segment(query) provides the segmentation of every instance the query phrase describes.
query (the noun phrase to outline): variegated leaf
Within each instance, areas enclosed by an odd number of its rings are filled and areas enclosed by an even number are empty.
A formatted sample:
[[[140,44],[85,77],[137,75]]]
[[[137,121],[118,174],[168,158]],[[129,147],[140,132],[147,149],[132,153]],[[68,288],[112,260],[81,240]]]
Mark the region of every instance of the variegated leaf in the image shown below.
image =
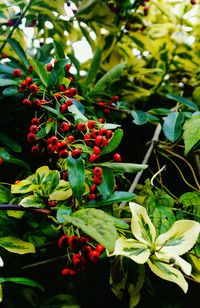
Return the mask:
[[[21,194],[30,192],[34,190],[35,186],[34,182],[35,182],[34,178],[36,177],[32,175],[30,176],[24,180],[22,180],[17,183],[12,185],[11,188],[11,193],[14,194]]]
[[[190,220],[177,220],[173,225],[170,229],[170,230],[165,233],[160,235],[156,240],[156,249],[161,249],[159,248],[164,247],[164,251],[166,251],[169,253],[173,253],[178,255],[182,255],[188,251],[193,247],[197,240],[200,230],[200,223]]]
[[[161,278],[168,281],[173,282],[180,286],[185,293],[186,293],[188,289],[188,285],[182,273],[177,269],[172,266],[174,265],[167,264],[156,260],[152,258],[147,261],[150,268],[154,274],[155,274]]]
[[[129,204],[131,211],[132,215],[131,226],[132,232],[136,239],[143,243],[147,244],[151,246],[154,243],[156,235],[156,231],[155,228],[150,219],[145,208],[142,206],[134,202],[130,202]]]
[[[148,259],[150,255],[150,250],[145,243],[141,243],[133,239],[125,239],[121,237],[116,240],[114,251],[110,254],[108,254],[108,256],[121,255],[129,258],[135,262],[140,264],[144,264]]]

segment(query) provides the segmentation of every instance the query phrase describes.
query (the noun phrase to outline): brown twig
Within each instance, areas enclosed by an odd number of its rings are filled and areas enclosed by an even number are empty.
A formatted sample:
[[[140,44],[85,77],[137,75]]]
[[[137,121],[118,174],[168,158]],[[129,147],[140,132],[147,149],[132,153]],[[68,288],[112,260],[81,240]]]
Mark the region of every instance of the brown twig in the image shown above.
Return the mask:
[[[48,209],[40,208],[28,207],[26,208],[20,205],[14,205],[4,204],[0,204],[0,210],[6,210],[23,211],[30,211],[41,214],[49,215],[51,212],[52,211]]]

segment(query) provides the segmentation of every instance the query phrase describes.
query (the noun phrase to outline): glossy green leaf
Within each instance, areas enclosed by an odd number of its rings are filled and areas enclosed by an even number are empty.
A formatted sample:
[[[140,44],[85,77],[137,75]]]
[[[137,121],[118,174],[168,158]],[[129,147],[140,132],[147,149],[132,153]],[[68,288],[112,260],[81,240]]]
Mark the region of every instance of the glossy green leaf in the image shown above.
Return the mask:
[[[133,123],[135,123],[137,125],[142,125],[148,122],[148,117],[146,113],[142,111],[137,110],[137,111],[135,110],[131,112],[131,116],[133,117]]]
[[[3,87],[11,85],[17,85],[20,83],[14,79],[8,79],[4,78],[6,79],[0,78],[0,87]]]
[[[47,197],[52,193],[54,192],[58,185],[60,180],[60,174],[58,170],[52,170],[54,171],[50,171],[47,175],[43,181],[43,188],[45,192],[45,196],[47,196]]]
[[[55,109],[51,107],[43,105],[42,104],[42,108],[43,108],[56,115],[57,117],[61,119],[66,120],[66,118],[61,114],[63,113],[61,113]]]
[[[97,47],[97,48],[93,57],[93,59],[90,66],[88,73],[87,79],[86,82],[88,84],[92,83],[95,78],[100,65],[102,50],[101,48]]]
[[[61,81],[64,76],[65,70],[65,65],[69,62],[68,59],[60,59],[55,65],[49,77],[47,86],[48,86],[49,89],[52,89],[57,83],[60,79]]]
[[[29,60],[31,65],[32,66],[34,71],[40,79],[44,86],[47,87],[48,81],[48,75],[46,70],[43,64],[41,64],[38,60],[34,59],[31,59]]]
[[[166,137],[169,141],[174,142],[181,136],[182,130],[182,126],[184,119],[184,115],[180,112],[174,112],[170,114],[164,119],[163,127],[163,131]]]
[[[108,167],[117,171],[120,171],[128,173],[135,173],[144,170],[149,166],[147,165],[140,164],[128,163],[112,162],[106,162],[99,164],[99,165]]]
[[[153,223],[156,228],[157,234],[160,234],[165,232],[168,231],[176,220],[172,209],[169,208],[164,206],[157,206],[154,211],[153,214]]]
[[[72,213],[72,209],[69,207],[65,207],[63,208],[59,208],[57,212],[57,217],[58,223],[63,224],[65,221],[66,223],[66,216],[70,216]]]
[[[182,97],[171,93],[167,95],[168,98],[179,102],[180,103],[188,107],[188,108],[193,110],[196,111],[198,110],[198,106],[195,103],[184,97]]]
[[[38,208],[46,206],[41,202],[41,200],[39,198],[34,195],[30,195],[26,197],[24,197],[24,198],[20,200],[19,205],[20,205],[25,208],[31,207],[35,207]]]
[[[12,197],[10,190],[10,189],[7,188],[2,185],[0,185],[0,204],[8,204]]]
[[[6,134],[2,132],[0,132],[0,141],[3,143],[9,148],[13,151],[17,153],[20,153],[22,149],[20,144],[14,139],[7,134]]]
[[[123,137],[123,130],[121,129],[117,129],[114,133],[114,134],[110,140],[107,146],[103,148],[100,154],[100,155],[104,155],[109,153],[115,150],[119,145]]]
[[[54,40],[53,42],[54,50],[55,54],[57,59],[61,59],[65,58],[65,54],[64,50],[63,45],[60,44],[60,42]]]
[[[0,64],[0,73],[5,73],[11,75],[13,74],[13,68],[5,64]]]
[[[8,161],[10,159],[10,155],[6,149],[4,148],[0,148],[0,159],[1,157],[4,161]]]
[[[86,207],[97,207],[109,205],[116,203],[123,202],[127,202],[132,200],[137,196],[133,193],[124,191],[115,191],[112,195],[107,198],[103,199],[104,200],[94,202],[92,201],[88,203],[87,203]]]
[[[15,283],[29,286],[34,287],[36,287],[43,291],[44,291],[44,288],[37,282],[33,280],[27,278],[21,277],[0,277],[0,283],[11,282]]]
[[[6,236],[8,237],[4,237],[0,238],[0,246],[6,250],[13,253],[22,254],[31,253],[35,253],[35,248],[33,244],[28,242],[26,242],[18,238],[11,236]]]
[[[12,38],[8,38],[7,40],[10,45],[15,52],[18,56],[22,62],[23,66],[28,69],[29,65],[29,61],[28,60],[25,52],[20,45],[19,42]]]
[[[85,169],[84,162],[80,156],[78,159],[75,159],[70,156],[67,158],[68,174],[68,179],[75,197],[76,197],[79,203],[81,202],[82,195],[84,191],[85,172]]]
[[[46,127],[41,128],[36,135],[36,140],[43,138],[47,135],[48,135],[52,128],[53,128],[55,124],[52,120],[51,122],[47,122],[45,126]]]
[[[114,176],[111,170],[107,168],[104,167],[103,169],[102,182],[99,186],[98,184],[98,189],[103,197],[105,198],[113,194],[114,190],[115,181],[114,180]]]
[[[19,88],[15,86],[11,86],[6,88],[2,91],[2,94],[5,96],[13,96],[18,94],[19,93],[18,89]]]
[[[191,119],[185,121],[183,128],[184,132],[183,131],[183,136],[185,147],[185,149],[184,154],[187,155],[197,143],[200,139],[200,115],[195,115],[197,116],[192,116]]]

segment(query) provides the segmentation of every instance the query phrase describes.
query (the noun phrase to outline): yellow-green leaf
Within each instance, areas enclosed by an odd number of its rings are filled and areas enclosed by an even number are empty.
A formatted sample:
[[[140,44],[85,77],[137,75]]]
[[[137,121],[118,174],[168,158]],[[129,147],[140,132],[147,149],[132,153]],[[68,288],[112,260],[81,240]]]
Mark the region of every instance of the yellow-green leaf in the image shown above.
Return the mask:
[[[33,244],[32,243],[26,242],[18,238],[12,236],[8,236],[6,237],[0,238],[0,246],[7,250],[8,251],[13,253],[22,254],[31,253],[35,253],[35,248]]]
[[[184,130],[183,135],[184,142],[185,146],[185,151],[184,153],[186,156],[193,147],[200,139],[200,115],[195,115],[197,116],[193,116],[188,120],[184,123],[183,130]]]

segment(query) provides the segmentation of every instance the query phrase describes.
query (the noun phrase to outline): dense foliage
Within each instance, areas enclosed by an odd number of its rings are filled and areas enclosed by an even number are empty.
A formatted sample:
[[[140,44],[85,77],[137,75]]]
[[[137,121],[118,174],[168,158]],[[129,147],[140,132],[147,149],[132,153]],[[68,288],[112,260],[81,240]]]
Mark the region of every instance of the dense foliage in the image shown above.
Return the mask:
[[[4,307],[146,307],[152,304],[158,307],[188,307],[191,299],[195,297],[200,278],[200,184],[199,180],[200,168],[199,152],[200,136],[200,73],[199,69],[200,57],[199,47],[200,5],[199,1],[163,0],[128,0],[122,1],[108,0],[59,1],[47,0],[8,0],[0,3],[0,129],[0,249],[1,283],[0,298]]]

